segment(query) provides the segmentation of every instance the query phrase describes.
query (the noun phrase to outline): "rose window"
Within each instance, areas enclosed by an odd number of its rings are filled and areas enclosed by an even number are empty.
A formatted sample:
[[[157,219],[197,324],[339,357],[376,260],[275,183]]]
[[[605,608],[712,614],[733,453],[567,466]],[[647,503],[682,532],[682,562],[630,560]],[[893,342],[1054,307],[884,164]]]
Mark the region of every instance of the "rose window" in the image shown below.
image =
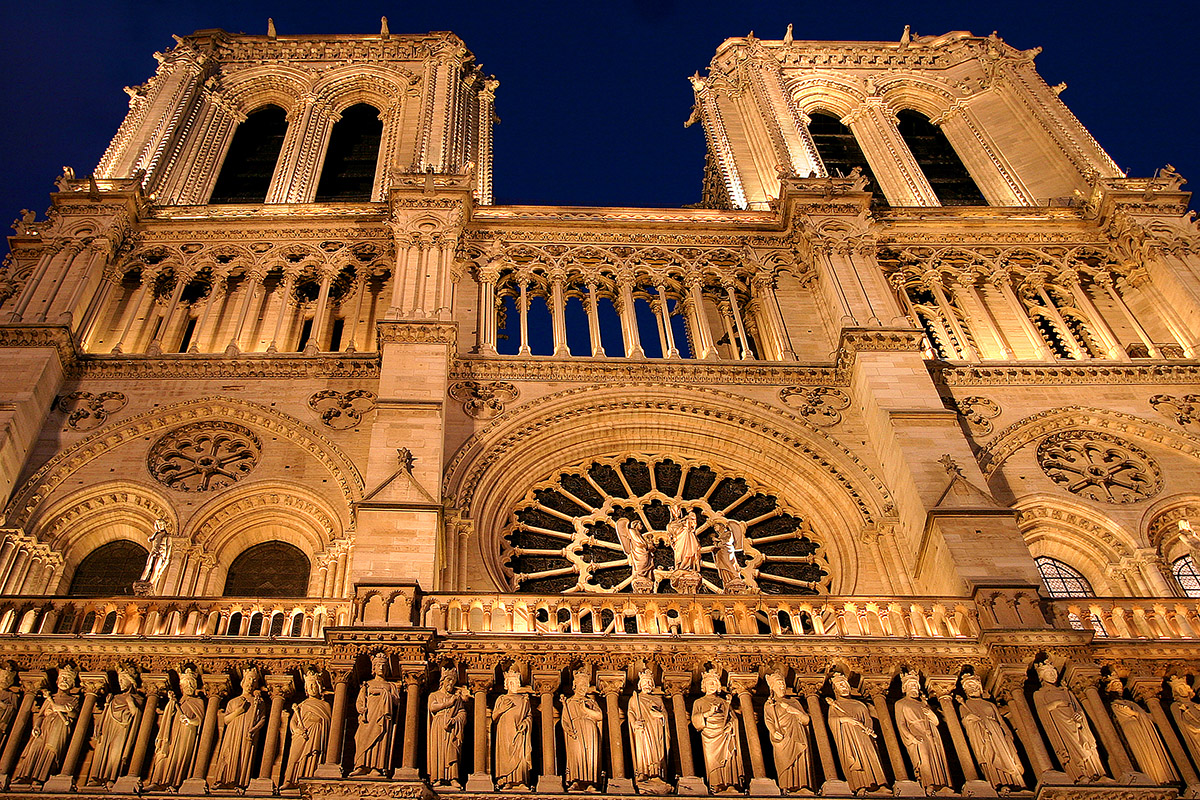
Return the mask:
[[[588,461],[535,486],[516,506],[503,535],[502,565],[512,591],[551,594],[569,592],[622,592],[814,594],[828,590],[828,568],[806,523],[768,491],[739,476],[729,475],[707,465],[664,456],[643,456]]]
[[[251,431],[241,426],[230,423],[215,421],[184,426],[167,433],[154,444],[148,456],[148,469],[155,479],[173,489],[188,492],[204,492],[227,487],[248,474],[258,463],[262,447],[258,437]]]
[[[1082,431],[1066,431],[1048,436],[1038,447],[1038,461],[1044,472],[1056,483],[1070,492],[1092,500],[1119,504],[1130,503],[1153,497],[1163,488],[1160,470],[1151,457],[1133,445],[1108,434]]]

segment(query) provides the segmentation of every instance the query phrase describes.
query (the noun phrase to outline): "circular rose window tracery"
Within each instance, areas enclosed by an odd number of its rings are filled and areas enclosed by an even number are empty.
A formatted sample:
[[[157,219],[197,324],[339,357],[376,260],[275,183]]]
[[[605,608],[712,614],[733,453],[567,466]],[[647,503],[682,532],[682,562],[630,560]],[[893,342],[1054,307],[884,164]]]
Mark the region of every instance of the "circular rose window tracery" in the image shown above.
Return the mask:
[[[186,492],[205,492],[227,487],[248,474],[257,464],[263,448],[257,436],[247,428],[223,421],[213,421],[188,425],[172,430],[160,438],[151,448],[147,461],[148,470],[156,480],[173,489]]]
[[[1161,470],[1150,456],[1130,443],[1105,433],[1075,430],[1057,433],[1047,437],[1040,444],[1037,452],[1039,465],[1049,478],[1069,492],[1092,500],[1117,504],[1131,503],[1153,497],[1162,490]]]
[[[774,495],[739,476],[729,475],[707,465],[663,455],[590,460],[533,487],[514,509],[502,537],[501,563],[512,591],[539,593],[601,592],[730,593],[813,594],[828,591],[828,567],[804,520],[784,507]]]

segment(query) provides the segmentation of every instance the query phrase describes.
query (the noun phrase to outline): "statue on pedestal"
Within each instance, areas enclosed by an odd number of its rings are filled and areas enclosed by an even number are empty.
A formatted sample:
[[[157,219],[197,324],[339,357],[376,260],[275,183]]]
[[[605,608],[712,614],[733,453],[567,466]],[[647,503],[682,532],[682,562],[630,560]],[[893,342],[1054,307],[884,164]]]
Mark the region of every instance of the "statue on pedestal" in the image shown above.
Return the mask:
[[[701,677],[701,689],[704,695],[695,701],[692,711],[692,724],[700,733],[708,784],[713,794],[728,793],[741,793],[744,775],[741,757],[740,732],[739,721],[723,688],[719,670],[706,670]]]
[[[142,575],[133,583],[134,594],[141,596],[151,595],[169,562],[171,551],[171,542],[166,522],[160,519],[156,519],[149,540],[150,548]]]
[[[16,687],[17,679],[17,670],[13,661],[6,661],[0,669],[0,740],[2,740],[13,720],[20,705],[21,699],[21,690]]]
[[[839,669],[830,673],[830,682],[835,697],[825,699],[829,707],[827,715],[828,724],[845,778],[851,789],[857,794],[876,790],[887,783],[875,743],[876,734],[873,725],[871,711],[865,703],[850,697],[851,689],[848,678]]]
[[[639,673],[636,691],[631,694],[627,711],[627,716],[633,760],[633,777],[638,791],[643,794],[662,795],[671,792],[671,786],[665,781],[669,748],[668,716],[661,690],[656,687],[653,674],[648,668]]]
[[[565,746],[565,776],[567,788],[574,791],[598,791],[600,787],[600,746],[603,715],[592,688],[591,665],[586,665],[573,672],[572,694],[563,698],[560,724],[562,728]]]
[[[944,749],[938,729],[939,717],[922,697],[919,677],[917,673],[907,670],[901,673],[901,685],[905,696],[896,702],[894,709],[895,721],[901,742],[905,745],[918,780],[929,794],[952,792],[950,773]]]
[[[695,510],[690,508],[685,512],[683,504],[678,502],[670,505],[670,519],[666,528],[667,538],[671,541],[674,554],[674,570],[670,577],[671,587],[681,594],[695,594],[699,589],[701,581],[700,570],[700,547],[696,533],[698,525]]]
[[[784,673],[777,671],[766,674],[766,682],[771,694],[764,707],[764,719],[772,745],[778,785],[783,791],[790,793],[810,790],[813,781],[809,741],[809,727],[811,719],[799,701],[789,695]]]
[[[1112,674],[1105,683],[1105,688],[1110,698],[1109,706],[1139,770],[1157,784],[1176,783],[1180,779],[1150,714],[1136,703],[1123,697],[1124,685],[1118,676]]]
[[[356,703],[359,722],[354,738],[355,744],[355,767],[352,775],[361,777],[366,776],[385,777],[390,769],[395,716],[399,705],[401,693],[397,686],[386,678],[388,659],[387,653],[377,652],[370,656],[371,678],[361,684]]]
[[[1171,674],[1168,678],[1168,684],[1171,690],[1173,699],[1170,708],[1173,717],[1186,744],[1193,755],[1200,754],[1200,705],[1193,699],[1194,691],[1189,685],[1185,677]]]
[[[724,593],[734,593],[746,591],[748,585],[742,573],[736,554],[743,550],[746,528],[743,522],[736,520],[718,520],[712,524],[715,531],[716,545],[713,552],[714,560]]]
[[[620,543],[629,560],[632,572],[631,591],[635,593],[651,593],[655,591],[653,554],[654,548],[653,537],[645,532],[642,522],[621,517],[615,520],[614,525]]]
[[[12,779],[13,784],[42,784],[60,769],[70,740],[71,728],[79,714],[81,700],[76,690],[78,672],[72,664],[64,664],[59,667],[57,679],[58,692],[46,698],[34,716],[30,737],[15,768]]]
[[[467,714],[466,702],[471,698],[467,686],[457,686],[458,673],[455,665],[447,665],[442,668],[439,688],[430,694],[427,701],[429,715],[427,743],[429,778],[432,787],[460,789],[460,758]]]
[[[258,668],[250,665],[243,670],[241,681],[242,693],[227,702],[225,710],[219,717],[221,732],[220,743],[214,763],[212,786],[219,788],[245,788],[253,776],[251,772],[251,764],[258,738],[266,722],[266,704],[261,692],[257,688],[260,676]]]
[[[147,782],[147,789],[157,791],[178,789],[184,780],[189,777],[198,746],[200,732],[205,716],[205,702],[197,696],[199,677],[194,668],[186,667],[179,675],[180,697],[171,692],[160,716],[154,758]]]
[[[295,705],[288,723],[291,743],[288,761],[282,786],[286,788],[296,787],[301,779],[313,776],[324,758],[332,716],[330,706],[323,698],[324,692],[320,674],[315,668],[309,668],[304,675],[305,700]]]
[[[974,672],[963,674],[960,685],[965,696],[960,705],[962,724],[979,767],[987,781],[997,788],[1024,789],[1023,768],[1010,729],[994,703],[984,697],[982,682]]]
[[[1047,659],[1035,663],[1034,668],[1042,686],[1033,693],[1033,702],[1048,739],[1065,772],[1076,782],[1093,782],[1104,777],[1104,769],[1099,754],[1097,744],[1081,704],[1072,692],[1058,684],[1059,672]]]
[[[500,791],[511,790],[526,791],[530,789],[530,776],[532,769],[532,706],[529,695],[533,693],[530,687],[522,686],[520,668],[514,665],[504,675],[505,693],[496,699],[491,715],[495,723],[495,772],[496,788]]]
[[[136,691],[137,681],[136,667],[130,664],[121,664],[117,671],[118,693],[109,698],[101,711],[96,713],[93,743],[94,751],[88,783],[102,785],[111,785],[123,774],[132,752],[144,703],[144,697]]]

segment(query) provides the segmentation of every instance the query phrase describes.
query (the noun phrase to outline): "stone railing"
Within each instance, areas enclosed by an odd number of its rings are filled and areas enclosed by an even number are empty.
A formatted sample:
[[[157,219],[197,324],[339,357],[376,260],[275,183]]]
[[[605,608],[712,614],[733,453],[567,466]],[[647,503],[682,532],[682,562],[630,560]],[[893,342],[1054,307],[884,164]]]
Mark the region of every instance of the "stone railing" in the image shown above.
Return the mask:
[[[307,639],[323,639],[325,628],[351,624],[352,602],[344,599],[303,598],[251,598],[135,597],[96,598],[22,597],[4,599],[0,604],[0,634],[37,635],[57,634],[106,636],[214,636]]]
[[[704,635],[719,634],[903,638],[974,638],[980,629],[975,603],[970,598],[842,598],[823,596],[717,595],[561,595],[434,593],[421,597],[421,625],[450,633],[560,633],[614,635],[659,634]]]
[[[1200,639],[1200,600],[1188,598],[1080,598],[1053,602],[1057,628],[1093,629],[1097,636],[1118,639],[1153,639],[1157,640]]]

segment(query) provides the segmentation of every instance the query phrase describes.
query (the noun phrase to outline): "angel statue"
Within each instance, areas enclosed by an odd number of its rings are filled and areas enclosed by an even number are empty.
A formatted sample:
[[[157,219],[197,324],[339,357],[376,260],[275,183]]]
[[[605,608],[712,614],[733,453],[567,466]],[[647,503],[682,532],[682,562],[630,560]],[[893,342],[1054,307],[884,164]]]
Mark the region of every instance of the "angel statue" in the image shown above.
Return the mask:
[[[748,587],[735,554],[744,549],[746,527],[743,522],[736,520],[718,520],[713,526],[716,533],[715,546],[713,553],[715,565],[725,594],[745,591]]]
[[[629,560],[632,571],[631,591],[635,593],[651,593],[655,591],[653,554],[654,544],[652,536],[645,531],[642,522],[621,517],[615,520],[614,525],[620,543]]]

